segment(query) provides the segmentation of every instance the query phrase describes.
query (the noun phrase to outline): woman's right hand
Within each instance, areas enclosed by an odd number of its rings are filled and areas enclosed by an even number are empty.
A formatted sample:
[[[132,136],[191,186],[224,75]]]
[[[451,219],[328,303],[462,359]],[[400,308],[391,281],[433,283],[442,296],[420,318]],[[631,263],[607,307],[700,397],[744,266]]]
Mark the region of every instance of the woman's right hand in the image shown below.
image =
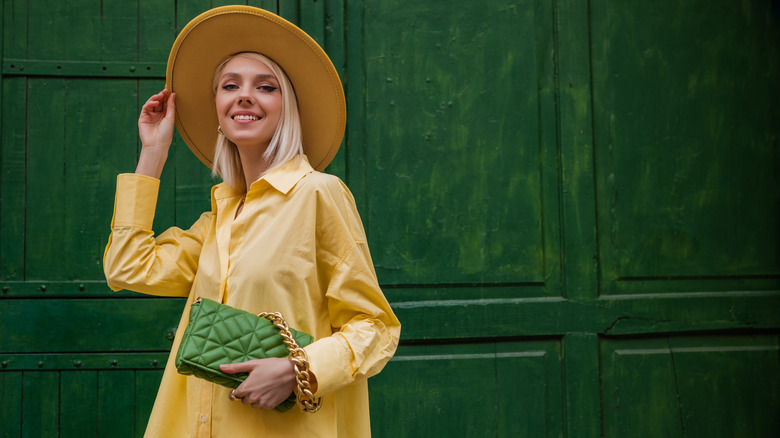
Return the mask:
[[[139,135],[142,143],[142,148],[137,168],[136,173],[159,178],[166,160],[173,136],[175,113],[175,94],[166,89],[150,97],[143,106],[138,122]]]

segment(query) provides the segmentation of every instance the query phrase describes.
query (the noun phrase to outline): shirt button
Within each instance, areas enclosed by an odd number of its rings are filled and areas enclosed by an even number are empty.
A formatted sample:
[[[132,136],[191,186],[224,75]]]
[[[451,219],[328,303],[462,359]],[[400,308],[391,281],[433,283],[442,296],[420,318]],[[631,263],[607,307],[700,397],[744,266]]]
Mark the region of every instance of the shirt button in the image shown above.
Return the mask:
[[[208,422],[207,421],[207,417],[206,416],[202,416],[201,418],[201,422],[204,423]]]

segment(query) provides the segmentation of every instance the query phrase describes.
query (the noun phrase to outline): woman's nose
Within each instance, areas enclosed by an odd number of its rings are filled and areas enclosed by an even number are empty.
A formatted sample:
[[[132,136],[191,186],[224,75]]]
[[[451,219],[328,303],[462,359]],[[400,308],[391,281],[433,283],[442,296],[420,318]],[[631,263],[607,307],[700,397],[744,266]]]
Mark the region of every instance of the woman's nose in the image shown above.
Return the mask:
[[[251,105],[252,103],[252,101],[250,97],[249,96],[242,93],[239,97],[238,102],[238,104],[242,104],[245,103]]]

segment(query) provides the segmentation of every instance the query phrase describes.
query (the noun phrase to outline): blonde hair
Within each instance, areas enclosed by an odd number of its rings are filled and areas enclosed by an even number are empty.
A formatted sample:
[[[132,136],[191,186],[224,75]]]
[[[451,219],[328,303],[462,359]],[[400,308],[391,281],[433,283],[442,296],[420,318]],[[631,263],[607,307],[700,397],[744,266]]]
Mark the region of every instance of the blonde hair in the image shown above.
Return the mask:
[[[266,173],[283,165],[295,157],[303,155],[302,132],[297,101],[293,86],[287,75],[279,65],[269,58],[261,54],[253,52],[242,52],[230,56],[220,63],[213,76],[212,89],[215,96],[222,71],[228,62],[237,56],[243,56],[260,61],[271,71],[279,82],[282,99],[282,109],[277,128],[263,156],[269,163]],[[244,192],[248,190],[237,146],[220,133],[217,138],[211,176],[221,177],[223,181],[235,188]]]

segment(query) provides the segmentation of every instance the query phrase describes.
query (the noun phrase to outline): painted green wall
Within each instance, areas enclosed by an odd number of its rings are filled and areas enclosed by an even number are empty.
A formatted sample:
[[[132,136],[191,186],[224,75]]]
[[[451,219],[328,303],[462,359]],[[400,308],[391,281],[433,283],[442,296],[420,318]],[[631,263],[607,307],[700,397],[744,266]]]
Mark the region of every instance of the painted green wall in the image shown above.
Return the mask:
[[[776,436],[780,434],[780,175],[780,7],[772,0],[708,0],[637,2],[554,0],[418,1],[382,0],[283,0],[246,2],[268,8],[301,25],[325,47],[342,76],[349,104],[346,142],[327,171],[342,176],[356,196],[380,280],[403,325],[402,345],[383,373],[370,380],[373,432],[376,437],[468,436],[591,437]],[[133,171],[138,151],[136,124],[141,102],[164,85],[165,61],[178,29],[199,12],[231,1],[187,0],[61,1],[3,0],[0,159],[0,437],[141,436],[184,302],[107,290],[100,265],[110,222],[116,173]],[[163,178],[155,229],[190,225],[209,205],[209,172],[178,138]]]

